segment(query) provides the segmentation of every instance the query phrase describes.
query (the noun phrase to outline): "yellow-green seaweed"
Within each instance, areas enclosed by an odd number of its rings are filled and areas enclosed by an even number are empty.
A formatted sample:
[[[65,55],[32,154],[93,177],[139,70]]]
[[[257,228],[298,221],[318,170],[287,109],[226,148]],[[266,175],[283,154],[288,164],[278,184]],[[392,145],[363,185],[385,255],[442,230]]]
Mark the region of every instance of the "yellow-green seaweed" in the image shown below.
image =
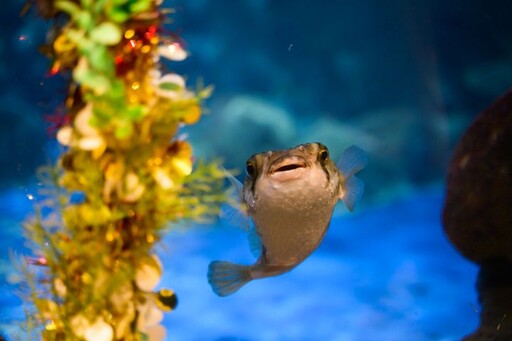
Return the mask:
[[[195,93],[186,88],[183,78],[173,73],[162,75],[159,62],[161,49],[172,45],[176,58],[166,49],[163,57],[180,61],[186,53],[175,39],[159,35],[163,14],[156,0],[46,0],[44,13],[67,18],[66,24],[56,26],[54,37],[46,48],[52,58],[51,74],[71,74],[69,92],[65,102],[65,110],[69,120],[61,125],[57,132],[57,140],[67,148],[55,167],[47,167],[41,171],[44,186],[39,196],[35,217],[25,223],[26,234],[34,246],[34,256],[24,258],[28,300],[35,306],[26,316],[32,329],[41,334],[43,340],[162,340],[166,332],[160,324],[162,305],[154,291],[163,271],[162,265],[154,250],[155,243],[160,242],[167,224],[187,219],[202,221],[218,213],[218,204],[226,200],[223,188],[224,174],[218,163],[193,162],[192,148],[187,141],[176,137],[180,126],[197,122],[201,116],[201,100],[211,92],[211,88],[200,89]]]

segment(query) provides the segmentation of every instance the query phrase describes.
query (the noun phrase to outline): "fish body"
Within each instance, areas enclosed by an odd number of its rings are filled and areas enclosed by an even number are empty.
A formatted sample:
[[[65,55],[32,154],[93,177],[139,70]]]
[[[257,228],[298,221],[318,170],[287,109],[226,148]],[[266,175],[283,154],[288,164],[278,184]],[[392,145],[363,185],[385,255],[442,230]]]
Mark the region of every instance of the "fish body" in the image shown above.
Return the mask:
[[[354,174],[366,165],[366,157],[363,151],[357,147],[353,146],[346,149],[338,165],[330,158],[328,149],[320,143],[307,143],[287,150],[266,152],[253,155],[246,163],[247,175],[243,185],[236,184],[240,192],[242,206],[245,210],[244,214],[254,222],[254,228],[249,229],[249,240],[251,247],[259,256],[258,260],[254,265],[248,266],[221,261],[215,261],[210,264],[208,278],[214,292],[220,296],[230,295],[251,280],[278,275],[290,271],[308,257],[320,244],[328,228],[335,205],[340,198],[351,211],[364,190],[364,185]]]

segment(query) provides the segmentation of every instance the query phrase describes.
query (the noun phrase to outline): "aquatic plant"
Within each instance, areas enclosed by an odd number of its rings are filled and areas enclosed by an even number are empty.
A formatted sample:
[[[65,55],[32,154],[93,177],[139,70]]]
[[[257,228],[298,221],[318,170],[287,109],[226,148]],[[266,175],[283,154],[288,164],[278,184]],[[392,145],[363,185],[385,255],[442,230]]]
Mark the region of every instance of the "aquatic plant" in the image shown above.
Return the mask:
[[[25,277],[28,285],[27,300],[34,304],[27,317],[33,333],[41,333],[43,340],[162,340],[166,331],[160,324],[164,311],[172,310],[176,304],[176,297],[170,288],[154,292],[164,269],[153,248],[161,238],[168,223],[188,219],[202,220],[217,213],[218,203],[224,201],[223,174],[217,162],[194,164],[191,145],[177,134],[181,126],[196,123],[201,117],[201,101],[211,93],[211,87],[201,88],[194,92],[188,89],[183,78],[175,73],[163,73],[160,57],[179,62],[188,56],[177,36],[162,34],[167,11],[159,8],[160,0],[42,0],[35,2],[40,13],[44,18],[53,20],[49,43],[42,49],[52,58],[51,75],[59,74],[69,79],[69,92],[64,100],[65,119],[58,124],[56,137],[59,143],[66,147],[56,166],[40,170],[43,186],[36,208],[35,217],[26,223],[26,234],[33,243],[35,256],[26,258]]]

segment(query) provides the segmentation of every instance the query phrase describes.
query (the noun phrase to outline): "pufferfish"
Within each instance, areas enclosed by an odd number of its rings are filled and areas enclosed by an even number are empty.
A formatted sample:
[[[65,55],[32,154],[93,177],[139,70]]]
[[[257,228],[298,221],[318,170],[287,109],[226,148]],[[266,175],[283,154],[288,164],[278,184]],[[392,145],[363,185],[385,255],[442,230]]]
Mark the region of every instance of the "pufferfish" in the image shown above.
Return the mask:
[[[230,178],[239,192],[243,215],[252,220],[253,224],[248,230],[250,248],[259,258],[254,265],[240,265],[224,261],[214,261],[210,263],[208,271],[208,280],[214,292],[220,296],[228,296],[235,292],[251,280],[280,275],[290,271],[306,259],[321,243],[329,226],[335,205],[340,198],[351,212],[364,191],[364,183],[354,175],[366,166],[367,160],[365,153],[356,146],[347,147],[337,165],[331,158],[327,147],[320,143],[306,143],[287,150],[271,151],[255,154],[246,161],[246,177],[243,185],[233,177]]]

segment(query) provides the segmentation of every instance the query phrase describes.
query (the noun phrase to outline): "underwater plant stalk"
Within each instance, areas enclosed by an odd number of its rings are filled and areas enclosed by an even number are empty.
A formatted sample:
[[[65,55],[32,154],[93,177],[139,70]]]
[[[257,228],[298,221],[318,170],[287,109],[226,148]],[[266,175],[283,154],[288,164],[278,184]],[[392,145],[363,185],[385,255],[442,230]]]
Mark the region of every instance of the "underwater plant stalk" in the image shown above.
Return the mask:
[[[39,12],[44,18],[54,20],[50,40],[44,49],[52,60],[51,74],[69,77],[69,90],[64,102],[65,119],[59,125],[56,136],[59,143],[65,147],[57,166],[44,168],[41,173],[44,186],[39,196],[35,217],[25,224],[27,237],[33,242],[35,257],[26,258],[27,299],[34,307],[27,319],[40,325],[31,332],[40,334],[43,340],[163,340],[166,332],[161,323],[163,312],[174,309],[176,297],[170,288],[155,291],[163,271],[162,265],[154,250],[155,244],[159,242],[168,223],[186,219],[202,220],[217,213],[219,203],[225,200],[223,185],[224,174],[217,163],[199,163],[194,165],[191,144],[176,136],[181,126],[196,123],[201,117],[201,100],[209,95],[211,88],[199,89],[196,93],[187,89],[183,78],[175,73],[162,74],[160,58],[178,62],[188,56],[177,36],[161,34],[165,16],[159,0],[46,0],[37,2]]]

